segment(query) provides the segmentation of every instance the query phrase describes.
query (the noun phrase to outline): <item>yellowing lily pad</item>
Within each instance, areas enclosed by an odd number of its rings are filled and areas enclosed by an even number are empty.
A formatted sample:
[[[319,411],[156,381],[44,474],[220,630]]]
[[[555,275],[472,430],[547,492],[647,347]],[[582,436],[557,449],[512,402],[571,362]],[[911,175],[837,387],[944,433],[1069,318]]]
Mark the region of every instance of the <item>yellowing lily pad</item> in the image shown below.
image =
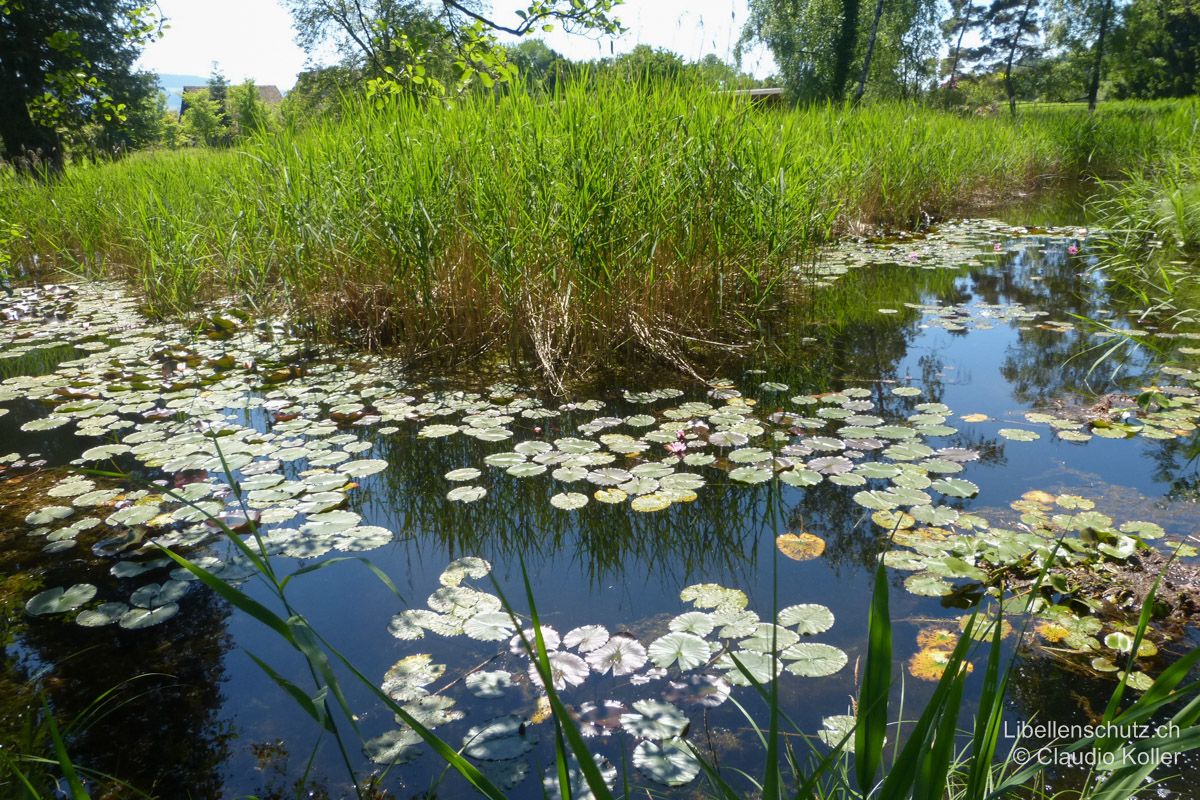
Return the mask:
[[[825,549],[825,541],[819,537],[809,533],[784,533],[776,538],[776,545],[781,553],[792,560],[803,561],[814,559],[822,555]]]

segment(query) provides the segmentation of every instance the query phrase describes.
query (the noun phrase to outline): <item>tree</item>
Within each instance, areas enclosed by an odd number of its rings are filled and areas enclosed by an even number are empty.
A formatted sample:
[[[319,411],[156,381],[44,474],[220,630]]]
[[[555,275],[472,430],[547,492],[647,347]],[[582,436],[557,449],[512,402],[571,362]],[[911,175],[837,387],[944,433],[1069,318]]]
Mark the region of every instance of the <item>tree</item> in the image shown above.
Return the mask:
[[[857,0],[749,0],[749,15],[738,42],[736,53],[739,60],[747,45],[753,42],[765,44],[774,56],[784,83],[794,97],[801,100],[842,99],[850,69],[846,60],[847,28],[851,21],[857,26]]]
[[[621,0],[532,0],[525,9],[516,12],[517,21],[508,25],[477,9],[474,1],[438,0],[429,5],[419,0],[286,0],[295,20],[299,44],[310,53],[331,41],[342,51],[346,65],[361,70],[367,79],[369,92],[378,96],[409,90],[439,96],[461,91],[476,80],[487,86],[513,78],[517,71],[508,61],[508,51],[499,43],[498,34],[522,36],[535,31],[551,31],[557,24],[569,31],[619,32],[621,28],[611,12]]]
[[[230,87],[228,91],[226,105],[231,124],[231,135],[234,140],[244,140],[259,132],[269,130],[274,120],[269,107],[261,99],[257,88],[253,80],[247,80],[242,84]]]
[[[862,100],[872,58],[877,40],[880,20],[883,14],[884,0],[876,0],[871,29],[868,38],[866,53],[864,57],[859,79],[854,98],[855,105]]]
[[[228,137],[228,129],[223,121],[220,109],[216,101],[211,98],[209,88],[184,93],[183,99],[185,109],[181,118],[181,127],[184,137],[193,144],[209,146],[216,146],[226,142]]]
[[[292,89],[287,93],[279,110],[283,123],[291,128],[302,128],[315,121],[326,117],[339,115],[346,97],[356,94],[365,80],[361,70],[342,64],[314,68],[301,73]]]
[[[211,67],[210,75],[207,82],[208,96],[216,105],[219,111],[222,123],[228,127],[230,121],[227,110],[227,96],[229,88],[229,84],[218,63],[214,61]]]
[[[1039,0],[994,0],[988,11],[985,31],[986,37],[981,49],[981,57],[988,62],[991,69],[998,71],[1002,70],[1004,87],[1012,116],[1016,114],[1016,94],[1012,78],[1014,68],[1037,40],[1040,30],[1037,17]]]
[[[982,28],[985,23],[984,14],[985,9],[976,5],[975,0],[949,0],[950,15],[943,23],[943,31],[949,50],[946,85],[952,89],[956,86],[959,71],[964,64],[964,56],[970,51],[964,50],[964,41],[968,33]]]
[[[1133,0],[1125,11],[1123,28],[1114,32],[1114,57],[1112,61],[1112,86],[1114,95],[1119,98],[1142,98],[1183,97],[1200,92],[1200,4],[1195,0]]]
[[[517,70],[527,90],[552,93],[562,77],[562,72],[571,70],[571,63],[539,39],[528,39],[507,47],[507,59]]]
[[[1050,73],[1080,74],[1080,79],[1073,98],[1087,96],[1090,110],[1094,111],[1098,100],[1111,33],[1119,20],[1121,9],[1116,0],[1056,0],[1052,8],[1052,20],[1047,32],[1047,43],[1058,51]]]
[[[802,100],[845,100],[850,89],[850,76],[857,67],[853,99],[858,102],[871,82],[885,95],[907,94],[915,83],[926,81],[936,68],[937,0],[874,0],[869,27],[860,17],[858,0],[750,0],[750,15],[739,40],[737,52],[739,57],[748,43],[757,41],[767,45],[779,66],[783,80],[793,96]]]
[[[77,131],[91,123],[121,123],[127,108],[143,101],[153,91],[133,67],[142,45],[157,34],[157,20],[142,0],[0,0],[0,137],[3,159],[17,163],[42,162],[57,170],[63,164],[63,132]]]

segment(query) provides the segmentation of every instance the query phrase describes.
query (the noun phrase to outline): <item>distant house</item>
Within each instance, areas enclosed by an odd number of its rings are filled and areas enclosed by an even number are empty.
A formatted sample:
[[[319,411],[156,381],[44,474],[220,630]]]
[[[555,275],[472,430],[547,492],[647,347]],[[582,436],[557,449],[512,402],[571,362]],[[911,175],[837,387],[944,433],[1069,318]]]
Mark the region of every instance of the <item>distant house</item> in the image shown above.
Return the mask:
[[[282,102],[283,98],[282,92],[275,85],[255,85],[259,99],[268,106],[275,106]],[[179,115],[181,119],[188,107],[187,98],[187,93],[208,89],[207,85],[182,86],[183,99],[181,103]]]

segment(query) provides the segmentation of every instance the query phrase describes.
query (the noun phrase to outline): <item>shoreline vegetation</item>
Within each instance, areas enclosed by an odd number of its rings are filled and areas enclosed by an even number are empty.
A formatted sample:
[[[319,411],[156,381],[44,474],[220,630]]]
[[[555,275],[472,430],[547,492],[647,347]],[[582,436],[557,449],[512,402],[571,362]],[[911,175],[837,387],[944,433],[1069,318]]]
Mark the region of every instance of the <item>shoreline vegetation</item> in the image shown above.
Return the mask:
[[[1168,160],[1197,152],[1197,100],[1109,103],[1092,115],[1081,106],[1025,107],[1019,115],[976,116],[902,104],[764,109],[694,83],[568,85],[548,101],[515,92],[498,97],[471,95],[451,107],[398,96],[379,107],[362,101],[337,119],[257,137],[236,150],[147,151],[112,163],[77,166],[43,182],[0,169],[0,266],[38,280],[117,278],[136,288],[153,316],[186,316],[221,298],[274,315],[282,311],[314,337],[453,365],[490,352],[532,365],[559,394],[615,359],[648,359],[694,377],[698,351],[744,347],[756,338],[763,319],[792,304],[818,247],[840,237],[924,225],[1029,192],[1051,180],[1111,179],[1129,172],[1153,174]]]

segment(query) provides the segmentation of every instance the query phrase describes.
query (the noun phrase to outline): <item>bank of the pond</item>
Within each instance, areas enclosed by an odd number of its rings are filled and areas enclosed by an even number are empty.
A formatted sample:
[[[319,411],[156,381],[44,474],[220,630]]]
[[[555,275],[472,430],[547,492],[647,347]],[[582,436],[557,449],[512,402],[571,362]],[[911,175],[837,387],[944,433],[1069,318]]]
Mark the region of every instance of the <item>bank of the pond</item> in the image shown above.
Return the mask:
[[[447,109],[402,98],[382,109],[364,105],[302,131],[284,131],[236,150],[145,153],[113,164],[74,167],[46,186],[0,173],[0,238],[14,266],[36,264],[41,275],[59,266],[87,276],[127,278],[155,314],[178,314],[222,294],[246,298],[269,314],[286,308],[321,334],[365,344],[397,344],[413,354],[450,361],[491,350],[531,361],[553,382],[586,376],[615,356],[645,358],[687,372],[699,350],[744,342],[757,333],[756,321],[794,290],[793,269],[829,238],[881,226],[910,226],[1031,190],[1047,179],[1109,174],[1159,160],[1196,137],[1197,102],[1108,104],[1095,116],[1071,109],[1027,110],[1016,117],[959,115],[910,105],[763,110],[698,87],[609,84],[570,87],[549,102],[523,96],[469,97]]]

